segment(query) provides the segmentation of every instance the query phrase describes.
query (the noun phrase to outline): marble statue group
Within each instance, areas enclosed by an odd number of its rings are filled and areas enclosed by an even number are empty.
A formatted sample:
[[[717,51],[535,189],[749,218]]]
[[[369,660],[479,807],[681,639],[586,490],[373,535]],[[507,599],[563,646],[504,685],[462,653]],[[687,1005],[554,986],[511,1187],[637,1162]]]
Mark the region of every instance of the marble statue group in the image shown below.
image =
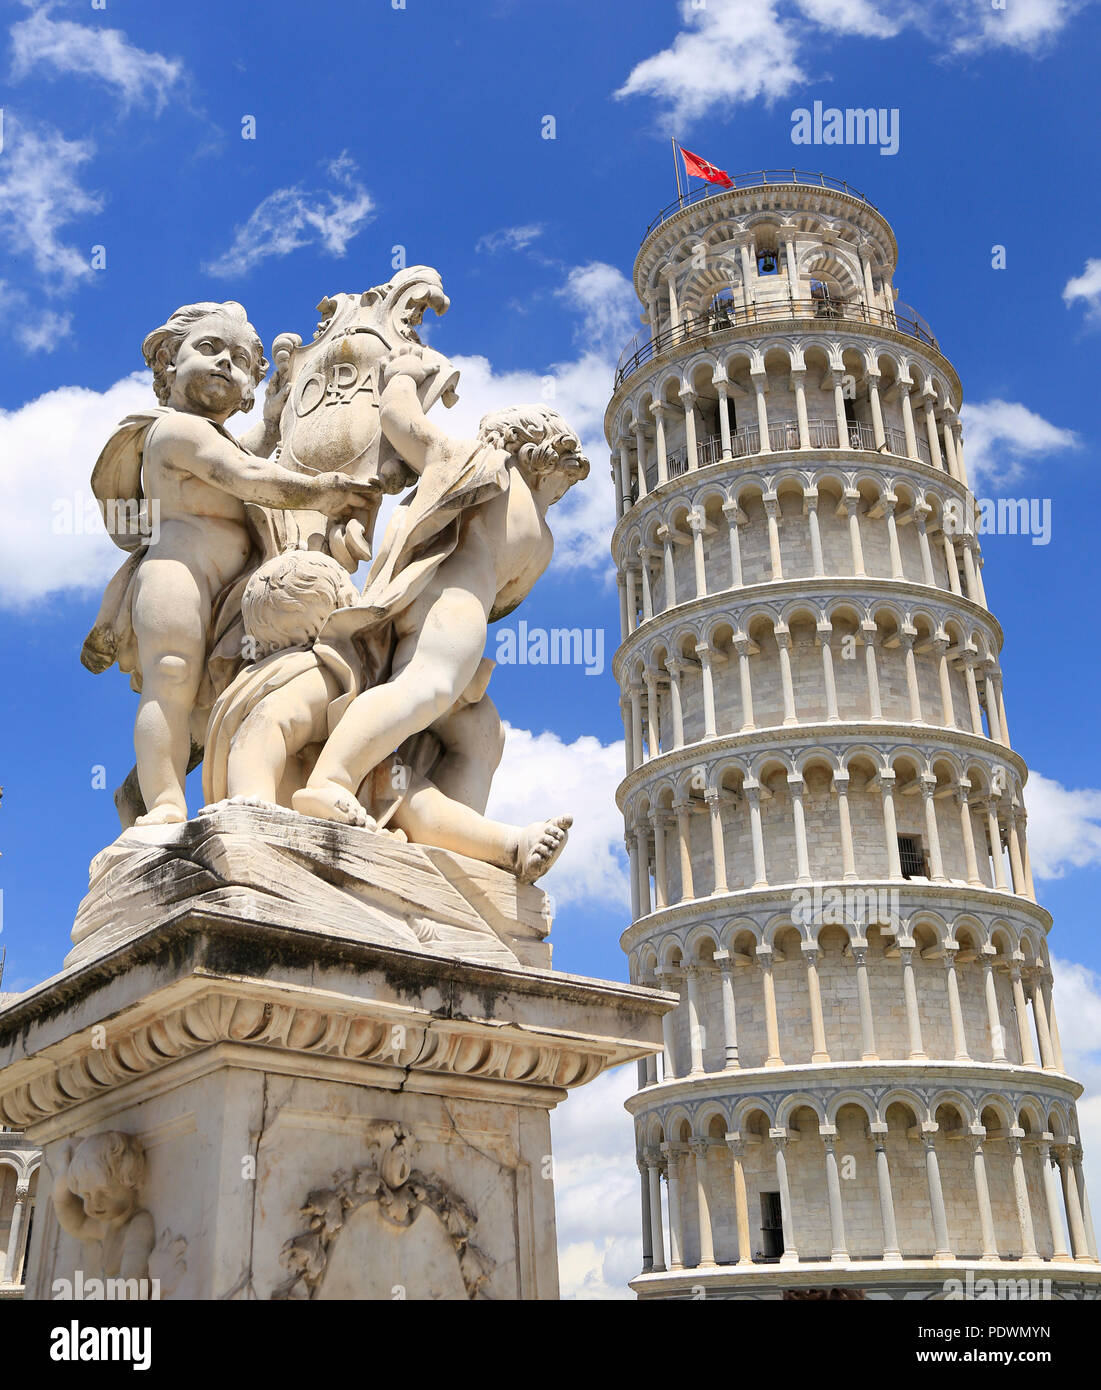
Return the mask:
[[[486,818],[490,784],[503,752],[503,727],[486,690],[493,664],[485,655],[487,627],[523,601],[553,555],[546,510],[589,472],[578,438],[558,413],[542,404],[506,408],[483,417],[475,439],[453,438],[428,416],[434,404],[454,404],[459,373],[416,334],[425,310],[449,307],[437,271],[409,266],[380,288],[325,298],[312,342],[287,333],[276,338],[261,422],[237,439],[226,427],[233,414],[248,411],[269,367],[261,340],[238,302],[184,305],[143,341],[158,405],[122,421],[96,463],[91,484],[114,539],[128,556],[109,585],[81,659],[95,673],[117,664],[140,695],[135,723],[136,766],[115,796],[123,826],[186,822],[185,777],[201,761],[205,802],[260,805],[376,831],[467,855],[531,881],[547,871],[564,846],[571,818],[559,815],[521,828]],[[383,495],[405,491],[376,552],[373,529]],[[157,514],[155,539],[118,518]],[[362,590],[353,580],[361,565],[368,566]]]

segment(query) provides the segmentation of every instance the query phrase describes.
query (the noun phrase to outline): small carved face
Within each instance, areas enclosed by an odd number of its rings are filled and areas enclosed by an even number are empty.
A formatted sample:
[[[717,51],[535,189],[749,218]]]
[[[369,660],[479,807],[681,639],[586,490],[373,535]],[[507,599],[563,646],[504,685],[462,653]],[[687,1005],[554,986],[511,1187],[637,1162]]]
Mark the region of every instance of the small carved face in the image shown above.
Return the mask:
[[[78,1189],[76,1194],[82,1199],[87,1217],[110,1223],[119,1221],[129,1216],[135,1208],[136,1196],[134,1190],[121,1184],[114,1183],[100,1186]]]
[[[252,397],[254,363],[251,331],[246,325],[215,316],[195,324],[180,346],[171,373],[170,404],[210,415],[228,415],[241,408]]]

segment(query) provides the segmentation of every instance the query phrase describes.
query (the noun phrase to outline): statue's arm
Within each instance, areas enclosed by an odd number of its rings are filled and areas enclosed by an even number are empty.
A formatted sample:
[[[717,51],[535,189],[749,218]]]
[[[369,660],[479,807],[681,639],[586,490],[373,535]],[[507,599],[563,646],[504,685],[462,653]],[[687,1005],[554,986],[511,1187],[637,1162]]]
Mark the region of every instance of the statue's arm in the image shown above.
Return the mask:
[[[67,1163],[54,1181],[52,1196],[55,1211],[59,1224],[65,1232],[79,1240],[96,1239],[101,1233],[100,1224],[86,1216],[82,1200],[68,1186],[68,1168]]]
[[[380,423],[385,436],[404,461],[419,474],[423,473],[431,447],[451,443],[451,437],[426,417],[418,395],[416,382],[411,375],[394,375],[385,387],[380,398]]]
[[[191,475],[244,501],[266,506],[295,509],[312,508],[336,515],[367,503],[370,487],[340,474],[328,473],[314,476],[298,473],[242,450],[212,427],[209,421],[180,412],[165,418],[157,425],[148,447],[156,461]]]
[[[119,1272],[121,1278],[142,1278],[147,1276],[149,1259],[155,1246],[156,1236],[152,1216],[148,1210],[140,1209],[134,1215],[130,1221],[125,1232]]]

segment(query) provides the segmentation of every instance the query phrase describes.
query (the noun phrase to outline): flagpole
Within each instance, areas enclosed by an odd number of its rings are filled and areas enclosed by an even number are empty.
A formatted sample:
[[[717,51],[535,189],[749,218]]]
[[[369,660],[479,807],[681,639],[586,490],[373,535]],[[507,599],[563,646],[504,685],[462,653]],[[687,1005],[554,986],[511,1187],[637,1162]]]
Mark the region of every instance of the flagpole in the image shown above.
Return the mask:
[[[683,207],[684,197],[681,183],[680,172],[680,167],[677,158],[677,144],[675,138],[671,136],[671,143],[673,151],[675,173],[678,197],[678,203]]]

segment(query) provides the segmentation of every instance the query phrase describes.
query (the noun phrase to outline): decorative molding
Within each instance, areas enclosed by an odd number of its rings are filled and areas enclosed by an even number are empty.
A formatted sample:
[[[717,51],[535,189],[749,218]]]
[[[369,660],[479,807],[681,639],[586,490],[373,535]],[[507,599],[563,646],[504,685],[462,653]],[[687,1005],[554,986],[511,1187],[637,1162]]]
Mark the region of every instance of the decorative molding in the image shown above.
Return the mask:
[[[327,1273],[330,1254],[349,1217],[375,1201],[383,1218],[399,1229],[410,1229],[424,1208],[435,1213],[451,1241],[469,1299],[476,1299],[495,1268],[495,1262],[471,1240],[478,1219],[474,1211],[442,1178],[411,1168],[416,1146],[408,1129],[395,1121],[383,1121],[373,1126],[376,1134],[367,1162],[348,1173],[335,1172],[332,1187],[311,1191],[301,1211],[310,1229],[289,1239],[282,1248],[279,1262],[290,1271],[290,1278],[272,1293],[272,1301],[311,1300],[318,1294]]]

